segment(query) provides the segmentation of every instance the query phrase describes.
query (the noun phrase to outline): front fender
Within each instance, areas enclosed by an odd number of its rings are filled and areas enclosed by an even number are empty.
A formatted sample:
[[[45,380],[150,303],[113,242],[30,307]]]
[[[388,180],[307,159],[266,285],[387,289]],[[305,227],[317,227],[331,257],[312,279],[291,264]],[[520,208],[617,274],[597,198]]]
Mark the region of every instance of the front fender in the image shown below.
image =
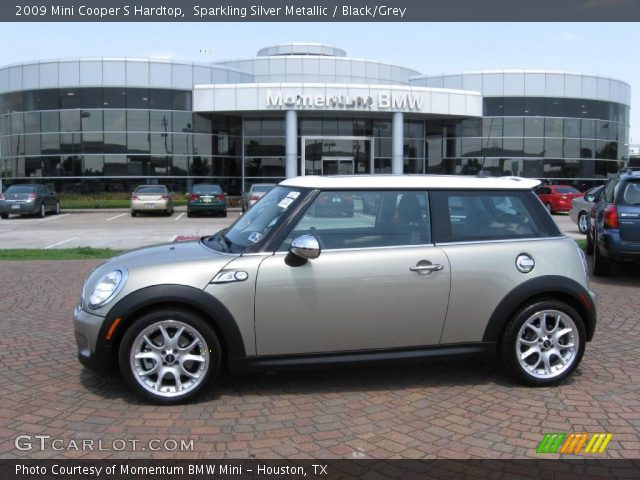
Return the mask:
[[[199,312],[223,338],[220,339],[224,346],[229,359],[245,357],[245,349],[241,334],[235,319],[224,305],[213,296],[199,289],[183,285],[166,284],[152,286],[140,289],[129,294],[116,303],[109,311],[102,326],[97,343],[106,347],[112,348],[118,344],[126,329],[141,312],[150,310],[155,307],[186,308]],[[117,318],[121,319],[110,340],[107,340],[107,335],[112,324]]]

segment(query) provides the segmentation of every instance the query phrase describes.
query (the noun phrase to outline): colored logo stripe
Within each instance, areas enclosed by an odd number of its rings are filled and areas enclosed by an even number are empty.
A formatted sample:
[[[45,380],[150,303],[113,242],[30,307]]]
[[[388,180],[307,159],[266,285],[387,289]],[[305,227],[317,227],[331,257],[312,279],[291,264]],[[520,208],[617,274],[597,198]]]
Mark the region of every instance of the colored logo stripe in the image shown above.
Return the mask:
[[[590,440],[585,449],[585,453],[603,453],[612,437],[612,434],[608,433],[601,433],[599,434],[593,434]]]
[[[560,453],[576,454],[579,453],[590,434],[584,433],[579,433],[577,434],[570,434],[560,450]]]
[[[574,433],[568,434],[555,432],[545,434],[542,440],[535,451],[539,453],[579,454],[585,445],[584,453],[604,453],[605,450],[613,435],[610,433],[597,433],[593,434],[585,433]]]
[[[564,439],[567,434],[561,433],[547,433],[544,437],[538,446],[537,453],[555,453]]]

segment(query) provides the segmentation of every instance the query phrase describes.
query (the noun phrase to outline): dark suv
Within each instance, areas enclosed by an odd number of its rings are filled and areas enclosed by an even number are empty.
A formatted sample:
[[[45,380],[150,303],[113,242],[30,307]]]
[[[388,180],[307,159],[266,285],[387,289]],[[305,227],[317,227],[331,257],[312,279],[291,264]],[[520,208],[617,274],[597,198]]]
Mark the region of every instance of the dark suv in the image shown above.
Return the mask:
[[[607,275],[612,261],[619,260],[640,260],[640,171],[628,171],[614,178],[609,179],[591,211],[591,219],[590,226],[587,236],[587,253],[593,254],[593,265],[592,270],[594,275]]]

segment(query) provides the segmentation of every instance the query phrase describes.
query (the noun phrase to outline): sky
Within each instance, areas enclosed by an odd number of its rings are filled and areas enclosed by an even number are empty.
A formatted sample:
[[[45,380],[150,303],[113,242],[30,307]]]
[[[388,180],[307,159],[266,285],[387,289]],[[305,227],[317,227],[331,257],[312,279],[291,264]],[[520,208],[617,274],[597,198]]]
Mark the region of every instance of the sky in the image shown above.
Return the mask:
[[[173,58],[207,63],[226,59],[254,57],[259,48],[273,44],[289,42],[313,42],[330,44],[345,49],[349,57],[364,58],[398,64],[417,70],[425,74],[458,73],[465,71],[499,69],[543,69],[592,74],[617,78],[632,85],[631,123],[631,143],[640,143],[640,63],[638,59],[638,23],[72,23],[2,23],[0,30],[0,65],[51,58],[100,57]]]

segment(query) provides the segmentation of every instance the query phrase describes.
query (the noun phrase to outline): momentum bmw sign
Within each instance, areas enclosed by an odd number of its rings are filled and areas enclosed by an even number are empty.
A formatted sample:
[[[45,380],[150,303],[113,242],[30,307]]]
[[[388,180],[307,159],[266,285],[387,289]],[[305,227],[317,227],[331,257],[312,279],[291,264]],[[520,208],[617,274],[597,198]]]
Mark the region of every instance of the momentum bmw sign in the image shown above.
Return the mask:
[[[408,93],[396,95],[385,93],[380,93],[374,96],[369,95],[367,96],[343,94],[331,95],[307,95],[303,94],[291,95],[285,95],[280,91],[266,91],[267,108],[277,107],[278,108],[286,107],[298,109],[324,109],[328,108],[333,109],[345,109],[362,110],[381,109],[413,110],[420,111],[424,101],[424,97]]]
[[[195,112],[282,111],[287,110],[317,112],[359,112],[368,113],[383,112],[388,113],[403,112],[415,114],[432,114],[474,117],[480,117],[482,113],[482,97],[479,92],[398,85],[373,85],[322,83],[240,83],[238,84],[215,84],[194,86],[193,95],[193,103]]]

